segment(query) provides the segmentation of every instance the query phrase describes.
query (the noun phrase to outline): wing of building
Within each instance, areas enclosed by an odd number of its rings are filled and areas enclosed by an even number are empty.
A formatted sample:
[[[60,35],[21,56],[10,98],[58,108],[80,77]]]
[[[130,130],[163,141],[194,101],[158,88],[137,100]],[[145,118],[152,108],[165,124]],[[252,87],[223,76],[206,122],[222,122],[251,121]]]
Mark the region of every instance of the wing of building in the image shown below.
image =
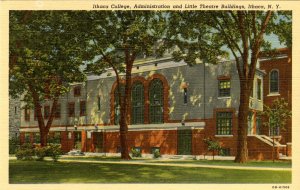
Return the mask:
[[[217,65],[207,64],[199,64],[192,67],[183,62],[176,62],[169,58],[140,60],[135,63],[133,70],[131,111],[128,138],[129,147],[137,149],[144,155],[151,154],[158,149],[162,155],[204,155],[208,152],[203,140],[208,137],[216,139],[221,143],[224,155],[234,156],[236,152],[237,132],[237,120],[239,103],[240,83],[235,63],[231,61],[225,61]],[[55,119],[51,128],[49,136],[50,142],[61,143],[63,151],[67,152],[75,148],[80,149],[85,152],[95,152],[113,154],[120,152],[119,131],[118,121],[120,112],[116,94],[116,80],[114,74],[110,71],[99,76],[90,75],[85,83],[73,84],[69,93],[60,98]],[[271,103],[274,97],[283,96],[291,103],[291,55],[286,49],[282,55],[260,60],[260,67],[256,71],[253,90],[249,106],[250,110],[249,115],[248,139],[249,157],[255,159],[270,159],[272,155],[272,145],[269,131],[263,127],[262,120],[256,112],[263,110],[263,103]],[[23,110],[21,116],[20,137],[21,143],[28,142],[39,143],[39,132],[35,115],[33,110]],[[287,132],[278,132],[278,140],[276,148],[278,154],[291,155],[291,122],[288,122]],[[278,89],[270,88],[270,78],[275,70],[278,74]],[[49,113],[50,104],[45,103],[43,109],[45,119]]]

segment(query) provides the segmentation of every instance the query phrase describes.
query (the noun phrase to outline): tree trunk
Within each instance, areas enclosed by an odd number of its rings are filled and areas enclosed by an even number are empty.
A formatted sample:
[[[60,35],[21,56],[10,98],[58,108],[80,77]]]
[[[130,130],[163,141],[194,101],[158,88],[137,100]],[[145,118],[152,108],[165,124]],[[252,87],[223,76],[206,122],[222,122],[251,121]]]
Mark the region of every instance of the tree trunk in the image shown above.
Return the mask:
[[[243,163],[247,162],[248,158],[247,139],[248,118],[249,104],[249,95],[247,87],[245,83],[241,81],[240,101],[238,117],[238,125],[237,154],[234,162]]]
[[[40,141],[41,147],[47,146],[47,139],[48,131],[45,129],[44,129],[40,131]]]

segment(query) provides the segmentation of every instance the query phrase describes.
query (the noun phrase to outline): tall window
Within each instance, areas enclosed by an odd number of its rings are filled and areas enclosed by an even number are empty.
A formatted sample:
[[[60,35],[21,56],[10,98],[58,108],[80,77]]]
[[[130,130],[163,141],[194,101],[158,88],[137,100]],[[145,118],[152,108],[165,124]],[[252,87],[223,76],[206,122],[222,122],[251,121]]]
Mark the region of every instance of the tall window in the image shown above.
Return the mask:
[[[101,107],[101,97],[99,96],[98,95],[97,102],[98,111],[100,111]]]
[[[30,121],[30,111],[29,107],[26,106],[24,110],[25,120],[26,121]]]
[[[261,93],[262,95],[261,90],[261,79],[257,79],[257,99],[260,100],[261,100]]]
[[[230,96],[230,92],[231,84],[230,79],[225,79],[227,80],[219,80],[219,97],[228,97]]]
[[[35,144],[39,144],[40,142],[40,133],[34,133],[34,142]]]
[[[217,129],[217,135],[231,135],[232,133],[232,112],[218,112],[217,115],[217,125],[216,123]]]
[[[55,118],[60,118],[61,116],[61,105],[59,104],[57,104],[55,113],[54,117],[55,115]]]
[[[142,83],[140,82],[136,82],[138,83],[134,83],[134,84],[132,87],[132,124],[140,124],[144,123],[144,88]]]
[[[270,93],[278,93],[279,91],[279,81],[278,83],[279,79],[279,74],[277,70],[273,70],[272,72],[271,70],[270,77]]]
[[[119,123],[120,115],[120,110],[119,95],[118,87],[117,87],[114,92],[114,120],[115,124],[118,124]],[[121,96],[124,97],[125,93],[125,89],[124,85],[122,85],[120,86]]]
[[[183,97],[184,101],[184,104],[187,104],[188,100],[187,93],[187,88],[184,88],[184,99]]]
[[[69,102],[68,105],[68,116],[70,117],[74,117],[75,115],[75,103],[73,102]]]
[[[85,116],[86,114],[86,101],[80,101],[80,116]]]
[[[150,106],[150,123],[163,123],[163,86],[162,81],[158,79],[151,80],[149,92]]]
[[[76,86],[75,88],[74,86],[74,97],[82,95],[81,94],[81,87],[80,86]]]
[[[50,115],[50,106],[46,105],[48,106],[44,106],[44,119],[48,119]]]

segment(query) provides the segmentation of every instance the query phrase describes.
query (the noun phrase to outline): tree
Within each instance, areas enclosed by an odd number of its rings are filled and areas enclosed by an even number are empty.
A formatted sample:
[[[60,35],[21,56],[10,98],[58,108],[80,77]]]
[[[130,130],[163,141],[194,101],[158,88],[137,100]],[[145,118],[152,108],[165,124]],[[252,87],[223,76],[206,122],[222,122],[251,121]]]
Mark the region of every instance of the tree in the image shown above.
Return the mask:
[[[214,159],[214,158],[216,151],[218,152],[222,151],[222,148],[219,142],[218,141],[211,138],[207,138],[203,140],[204,142],[207,146],[208,151],[212,151],[213,155],[213,161]]]
[[[86,44],[86,50],[90,60],[87,66],[87,70],[99,75],[111,67],[116,76],[118,97],[120,108],[120,116],[119,120],[120,130],[121,154],[121,159],[130,159],[127,141],[128,126],[130,119],[130,113],[129,106],[131,102],[131,84],[132,70],[134,62],[138,57],[151,56],[156,52],[154,47],[158,45],[164,30],[164,18],[162,17],[160,12],[148,11],[91,11],[87,12],[78,12],[78,20],[90,24],[86,28],[79,26],[78,30],[85,34]],[[122,94],[122,84],[124,87],[124,94]]]
[[[280,42],[290,46],[291,44],[291,12],[253,11],[192,11],[190,12],[171,12],[170,21],[170,26],[178,26],[169,28],[169,35],[164,39],[173,44],[177,44],[178,50],[173,53],[176,60],[180,60],[184,59],[188,64],[195,64],[197,59],[201,60],[208,63],[217,63],[219,58],[230,54],[234,57],[239,77],[240,85],[240,101],[238,113],[238,121],[237,154],[234,162],[246,163],[248,158],[247,141],[247,117],[249,109],[249,99],[253,86],[253,82],[257,64],[261,50],[271,50],[271,44],[268,40],[267,36],[273,34],[279,36]]]
[[[9,19],[10,23],[9,27],[10,31],[9,40],[9,54],[10,58],[9,69],[9,87],[10,93],[13,97],[22,96],[27,105],[27,108],[33,108],[37,115],[38,125],[40,132],[40,140],[41,146],[47,145],[47,136],[53,121],[59,97],[68,91],[70,83],[75,82],[82,82],[85,78],[79,67],[82,63],[81,52],[77,43],[78,39],[76,33],[72,32],[72,23],[70,22],[70,12],[56,11],[10,11]],[[47,101],[52,104],[49,119],[42,115],[42,104]]]
[[[284,98],[277,98],[277,99],[273,101],[271,106],[264,105],[264,111],[261,113],[260,114],[265,117],[267,121],[263,123],[263,125],[269,128],[272,134],[273,138],[272,159],[274,163],[275,157],[274,155],[275,151],[275,136],[276,130],[285,129],[285,126],[288,119],[291,118],[292,114],[290,108],[289,110],[289,105],[285,100]]]

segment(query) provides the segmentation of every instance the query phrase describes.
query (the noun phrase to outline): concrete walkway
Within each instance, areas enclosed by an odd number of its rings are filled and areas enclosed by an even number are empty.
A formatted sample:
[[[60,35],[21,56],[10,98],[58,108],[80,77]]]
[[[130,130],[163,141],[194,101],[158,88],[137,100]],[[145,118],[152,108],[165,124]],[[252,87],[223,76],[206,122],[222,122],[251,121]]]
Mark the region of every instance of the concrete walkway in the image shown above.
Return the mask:
[[[245,170],[259,170],[280,171],[290,171],[293,169],[289,168],[279,168],[261,167],[241,166],[224,166],[210,165],[194,164],[190,164],[182,163],[184,164],[176,163],[151,163],[143,161],[104,161],[84,160],[72,160],[62,159],[64,160],[59,160],[59,162],[70,162],[89,163],[116,164],[121,164],[136,165],[140,165],[159,166],[173,166],[177,167],[202,168],[207,168],[226,169]]]

